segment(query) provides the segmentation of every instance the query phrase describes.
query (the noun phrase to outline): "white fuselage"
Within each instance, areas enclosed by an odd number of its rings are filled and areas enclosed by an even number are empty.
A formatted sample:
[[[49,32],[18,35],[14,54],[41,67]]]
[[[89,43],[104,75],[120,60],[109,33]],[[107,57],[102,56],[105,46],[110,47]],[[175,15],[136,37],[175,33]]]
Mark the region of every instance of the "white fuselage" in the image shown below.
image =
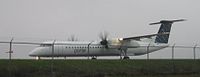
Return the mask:
[[[121,52],[119,45],[112,45],[108,47],[110,48],[105,48],[104,46],[99,43],[99,41],[95,42],[69,42],[65,41],[67,42],[55,42],[55,43],[53,46],[49,44],[53,44],[51,43],[45,44],[45,43],[41,45],[42,46],[36,48],[28,54],[31,56],[40,57],[49,57],[53,56],[58,57],[75,56],[119,56],[125,54]],[[129,46],[123,45],[121,45],[121,48],[125,48],[127,51],[127,55],[130,56],[144,55],[145,54],[162,49],[168,46],[167,44],[162,44],[152,43],[139,41],[135,41],[133,42],[129,42],[131,43],[127,45]],[[135,44],[130,44],[133,43]]]

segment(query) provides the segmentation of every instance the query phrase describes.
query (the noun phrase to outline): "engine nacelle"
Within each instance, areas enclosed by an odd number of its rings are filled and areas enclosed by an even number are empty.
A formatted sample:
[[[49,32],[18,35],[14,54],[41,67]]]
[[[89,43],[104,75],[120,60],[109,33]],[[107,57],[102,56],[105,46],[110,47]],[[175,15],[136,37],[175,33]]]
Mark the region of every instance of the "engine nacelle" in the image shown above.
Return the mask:
[[[134,40],[122,40],[119,38],[114,39],[108,40],[108,47],[111,48],[136,48],[140,46],[138,42]]]
[[[111,48],[120,48],[122,44],[122,40],[121,42],[118,38],[114,38],[116,39],[112,39],[108,40],[108,45],[109,43],[108,47]]]

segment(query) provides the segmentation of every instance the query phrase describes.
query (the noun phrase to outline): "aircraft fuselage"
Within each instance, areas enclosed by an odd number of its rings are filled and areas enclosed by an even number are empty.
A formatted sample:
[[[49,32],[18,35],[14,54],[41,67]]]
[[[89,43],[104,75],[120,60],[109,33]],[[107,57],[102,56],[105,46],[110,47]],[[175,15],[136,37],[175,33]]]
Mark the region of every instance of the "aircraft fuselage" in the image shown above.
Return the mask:
[[[71,41],[69,45],[69,42],[63,42],[63,44],[63,45],[46,46],[41,46],[36,48],[28,54],[31,56],[44,57],[49,57],[53,56],[58,57],[75,56],[119,56],[125,54],[122,52],[121,54],[121,51],[117,45],[109,46],[109,48],[106,48],[97,42],[92,42],[94,43],[89,44],[90,42],[78,42],[72,43]],[[158,45],[155,43],[148,43],[137,41],[139,42],[133,42],[138,44],[136,45],[129,45],[129,47],[125,46],[127,51],[128,56],[134,56],[147,54],[147,52],[150,53],[154,51],[159,50],[168,46],[167,44],[162,45]],[[67,44],[65,45],[64,45],[65,43]],[[60,43],[62,43],[61,41]]]

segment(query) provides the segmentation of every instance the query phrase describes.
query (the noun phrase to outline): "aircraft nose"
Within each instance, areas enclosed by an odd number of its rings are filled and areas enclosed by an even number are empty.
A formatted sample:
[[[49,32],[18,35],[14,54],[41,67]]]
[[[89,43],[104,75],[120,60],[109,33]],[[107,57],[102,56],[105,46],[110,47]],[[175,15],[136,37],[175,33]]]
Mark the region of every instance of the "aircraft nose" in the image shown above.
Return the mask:
[[[40,46],[39,48],[36,48],[32,50],[29,54],[29,56],[34,56],[32,57],[37,56],[40,54],[41,50]]]

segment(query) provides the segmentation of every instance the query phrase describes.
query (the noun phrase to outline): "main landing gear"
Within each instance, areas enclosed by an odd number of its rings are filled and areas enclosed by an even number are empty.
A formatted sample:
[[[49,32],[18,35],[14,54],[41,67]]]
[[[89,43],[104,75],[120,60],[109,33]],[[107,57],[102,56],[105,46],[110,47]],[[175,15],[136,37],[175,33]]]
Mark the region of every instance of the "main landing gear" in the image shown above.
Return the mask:
[[[95,60],[97,59],[97,56],[91,56],[93,57],[90,59]]]
[[[123,60],[126,60],[130,59],[127,55],[127,57],[124,56]]]
[[[120,49],[120,59],[122,59],[122,54],[124,56],[123,59],[123,60],[127,60],[130,59],[128,55],[127,54],[127,49]]]

